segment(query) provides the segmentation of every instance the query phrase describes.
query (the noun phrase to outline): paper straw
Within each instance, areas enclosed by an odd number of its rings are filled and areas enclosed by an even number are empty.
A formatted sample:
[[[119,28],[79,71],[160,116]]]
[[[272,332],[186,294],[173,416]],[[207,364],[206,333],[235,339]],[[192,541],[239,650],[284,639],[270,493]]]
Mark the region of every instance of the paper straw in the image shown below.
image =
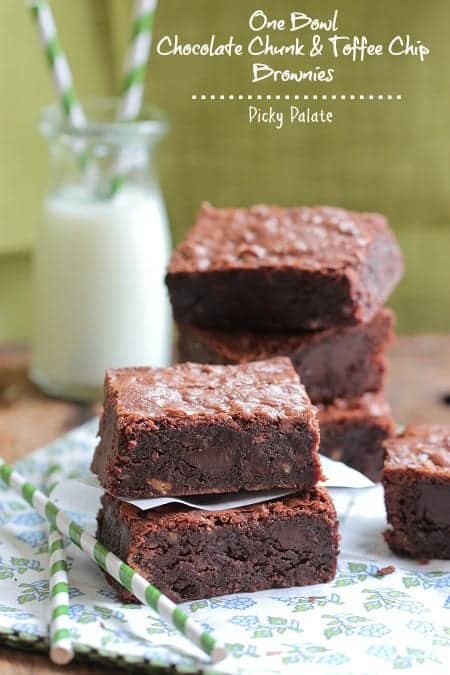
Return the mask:
[[[73,659],[74,655],[70,629],[71,624],[70,615],[69,587],[67,574],[68,568],[65,553],[65,544],[62,536],[54,525],[49,522],[49,536],[48,540],[49,560],[50,620],[49,634],[50,646],[50,658],[55,664],[64,665],[68,663]]]
[[[135,0],[134,12],[131,26],[130,41],[127,53],[122,84],[122,93],[117,116],[119,121],[130,122],[138,118],[141,108],[144,88],[145,72],[151,45],[153,22],[157,0]],[[127,172],[127,153],[122,152],[114,167],[113,174],[106,196],[113,197],[126,182]]]
[[[122,85],[122,97],[119,108],[118,117],[120,121],[131,121],[137,118],[140,112],[144,89],[145,71],[151,46],[153,23],[157,0],[135,0],[135,6],[129,45],[126,60]]]
[[[77,128],[86,126],[86,118],[83,109],[76,93],[69,64],[60,42],[52,12],[47,0],[32,0],[30,5],[37,24],[56,87],[64,113],[73,127]]]
[[[143,603],[149,606],[172,625],[180,631],[184,636],[208,655],[215,664],[226,657],[226,651],[210,633],[203,630],[199,624],[188,616],[185,612],[129,566],[111,552],[78,524],[72,520],[53,502],[46,495],[24,479],[13,467],[7,464],[0,457],[0,476],[5,483],[24,498],[38,513],[44,517],[79,548],[84,552],[121,585]]]
[[[49,620],[50,658],[56,665],[65,665],[73,659],[74,653],[70,630],[71,626],[70,611],[68,568],[65,551],[65,541],[53,523],[49,523],[49,537],[48,541],[49,561],[50,621]],[[47,486],[46,490],[49,495],[58,482],[54,477],[62,468],[58,465],[52,465],[46,475]]]

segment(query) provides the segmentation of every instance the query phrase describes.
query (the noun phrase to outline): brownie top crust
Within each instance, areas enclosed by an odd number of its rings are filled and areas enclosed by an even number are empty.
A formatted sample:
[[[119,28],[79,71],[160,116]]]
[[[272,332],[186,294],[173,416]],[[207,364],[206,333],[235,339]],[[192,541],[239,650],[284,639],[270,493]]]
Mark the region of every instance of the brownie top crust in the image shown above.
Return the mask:
[[[344,209],[325,206],[285,208],[277,206],[256,205],[249,208],[215,208],[205,202],[201,208],[195,224],[183,242],[173,253],[169,265],[169,273],[219,270],[230,268],[285,267],[308,271],[337,270],[355,267],[364,261],[370,244],[378,234],[390,234],[387,220],[380,214],[348,211]]]
[[[439,425],[408,425],[402,434],[385,442],[386,455],[385,469],[405,468],[424,469],[433,473],[446,474],[450,479],[450,427]]]
[[[368,341],[372,343],[374,349],[380,349],[393,341],[392,328],[394,321],[393,312],[383,306],[374,317],[370,323],[353,326],[335,327],[315,331],[291,333],[281,332],[273,333],[269,332],[243,331],[236,330],[230,331],[206,329],[193,325],[179,324],[179,332],[191,335],[218,351],[222,357],[237,363],[269,359],[279,355],[290,355],[300,348],[307,348],[328,342],[338,349],[336,338],[350,337],[357,332],[361,333],[365,329]]]
[[[209,511],[198,509],[193,509],[182,505],[172,504],[145,511],[125,502],[117,502],[121,521],[127,521],[129,527],[148,528],[164,528],[175,529],[180,525],[190,525],[196,528],[204,528],[211,529],[212,527],[228,523],[238,527],[245,521],[251,520],[255,522],[265,520],[273,516],[282,515],[289,517],[301,511],[307,514],[325,515],[334,520],[336,515],[333,503],[326,489],[318,487],[306,492],[296,494],[273,500],[247,506],[219,511]],[[115,498],[105,494],[102,499],[104,504]]]
[[[129,422],[142,419],[156,421],[161,419],[208,418],[220,419],[237,417],[245,419],[258,418],[272,419],[295,418],[309,420],[315,416],[315,411],[297,374],[288,358],[279,357],[269,360],[235,366],[205,365],[187,362],[168,368],[150,368],[146,367],[113,369],[107,370],[105,380],[105,396],[112,405],[117,415],[126,417]]]
[[[368,392],[360,397],[349,400],[343,399],[336,399],[330,404],[317,404],[318,411],[321,419],[329,421],[346,419],[355,421],[361,418],[374,417],[389,417],[391,414],[391,410],[382,393],[374,392]]]

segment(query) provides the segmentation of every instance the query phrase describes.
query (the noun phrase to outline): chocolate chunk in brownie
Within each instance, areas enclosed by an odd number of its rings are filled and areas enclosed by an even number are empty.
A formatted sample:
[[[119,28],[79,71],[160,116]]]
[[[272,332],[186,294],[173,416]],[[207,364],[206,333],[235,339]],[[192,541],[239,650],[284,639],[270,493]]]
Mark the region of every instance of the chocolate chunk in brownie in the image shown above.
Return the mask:
[[[212,512],[170,506],[143,512],[106,494],[102,499],[102,508],[99,513],[97,536],[103,544],[176,602],[242,592],[249,592],[267,589],[314,584],[330,581],[335,575],[338,550],[337,518],[333,504],[326,490],[322,488],[298,495],[236,509]],[[134,598],[123,588],[116,586],[120,599],[131,602]]]
[[[383,307],[368,324],[361,323],[354,326],[334,328],[313,332],[291,333],[267,333],[209,330],[186,324],[178,326],[178,357],[180,361],[190,361],[215,364],[236,364],[268,359],[277,356],[285,356],[290,358],[313,403],[328,403],[338,398],[349,399],[357,398],[365,393],[381,389],[386,366],[384,353],[393,336],[393,313]]]
[[[366,394],[360,398],[349,401],[339,399],[328,405],[319,405],[320,443],[319,452],[333,459],[341,461],[366,475],[373,481],[380,481],[385,453],[383,442],[394,433],[395,428],[389,407],[381,394]]]
[[[147,497],[165,495],[185,495],[279,488],[305,489],[314,486],[321,476],[318,448],[319,434],[316,413],[288,358],[276,358],[270,360],[236,366],[206,365],[187,363],[165,369],[153,368],[128,368],[106,371],[104,409],[100,425],[100,441],[95,453],[92,468],[105,489],[115,495],[129,497]]]
[[[392,526],[384,535],[389,546],[395,553],[421,559],[435,558],[450,559],[450,426],[426,425],[409,425],[399,437],[385,441],[386,457],[383,475],[383,482],[388,523]]]
[[[290,208],[263,206],[217,209],[205,203],[200,211],[196,224],[172,255],[166,279],[176,322],[210,328],[274,331],[290,331],[315,330],[370,321],[400,278],[403,270],[401,253],[384,216],[373,213],[360,213],[326,206]]]

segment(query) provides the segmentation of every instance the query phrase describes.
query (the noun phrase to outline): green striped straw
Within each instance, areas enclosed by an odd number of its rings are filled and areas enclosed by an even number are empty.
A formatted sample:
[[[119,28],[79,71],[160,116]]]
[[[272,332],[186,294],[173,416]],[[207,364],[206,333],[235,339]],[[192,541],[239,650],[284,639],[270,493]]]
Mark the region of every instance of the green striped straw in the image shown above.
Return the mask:
[[[228,656],[225,648],[208,632],[203,630],[201,626],[174,603],[129,566],[122,561],[79,525],[68,517],[62,510],[43,493],[25,479],[0,457],[0,478],[17,493],[21,495],[32,507],[93,560],[106,572],[144,604],[148,605],[164,619],[176,628],[190,641],[205,652],[215,664]]]
[[[134,12],[131,24],[130,40],[125,63],[121,92],[121,96],[117,116],[118,120],[122,122],[131,122],[139,116],[142,104],[145,76],[145,72],[151,45],[153,23],[157,0],[135,0]],[[111,197],[118,192],[126,182],[127,172],[123,154],[118,159],[114,168],[113,175],[106,196]]]
[[[55,664],[65,665],[73,659],[74,653],[70,630],[71,626],[67,559],[66,560],[64,539],[54,524],[49,523],[49,536],[48,540],[49,562],[50,619],[49,635],[50,645],[50,658]]]
[[[31,0],[30,4],[33,15],[36,21],[45,50],[48,62],[50,66],[57,91],[65,114],[73,127],[77,128],[86,126],[86,118],[82,107],[77,95],[68,61],[61,45],[57,32],[56,26],[52,12],[47,0]]]
[[[49,522],[49,537],[48,541],[49,561],[50,623],[49,631],[50,649],[50,658],[56,665],[65,665],[73,659],[74,653],[70,630],[71,626],[68,573],[68,568],[65,551],[65,540],[54,525]],[[58,482],[55,476],[62,468],[58,465],[52,465],[46,475],[47,493],[50,494]]]
[[[141,108],[144,88],[145,72],[151,45],[154,16],[157,0],[135,0],[134,16],[133,16],[130,39],[126,60],[122,85],[122,96],[117,117],[121,121],[131,121],[137,118]]]

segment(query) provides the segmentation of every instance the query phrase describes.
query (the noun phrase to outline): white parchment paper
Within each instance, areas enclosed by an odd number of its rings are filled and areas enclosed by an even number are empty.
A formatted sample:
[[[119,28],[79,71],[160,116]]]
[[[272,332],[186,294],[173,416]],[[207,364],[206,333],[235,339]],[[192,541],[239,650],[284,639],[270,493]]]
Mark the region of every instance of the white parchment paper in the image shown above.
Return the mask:
[[[293,490],[265,490],[216,495],[207,495],[183,497],[161,497],[145,499],[131,499],[119,497],[122,501],[130,503],[142,510],[148,510],[172,503],[176,503],[203,510],[216,511],[250,505],[278,498],[293,493]],[[81,504],[85,505],[89,512],[98,507],[99,500],[103,491],[96,476],[92,474],[88,474],[77,479],[61,480],[52,493],[52,498],[63,508],[69,509],[77,508]],[[327,479],[323,484],[328,487],[351,488],[361,489],[374,486],[373,482],[361,473],[337,461],[321,456],[324,474]]]

